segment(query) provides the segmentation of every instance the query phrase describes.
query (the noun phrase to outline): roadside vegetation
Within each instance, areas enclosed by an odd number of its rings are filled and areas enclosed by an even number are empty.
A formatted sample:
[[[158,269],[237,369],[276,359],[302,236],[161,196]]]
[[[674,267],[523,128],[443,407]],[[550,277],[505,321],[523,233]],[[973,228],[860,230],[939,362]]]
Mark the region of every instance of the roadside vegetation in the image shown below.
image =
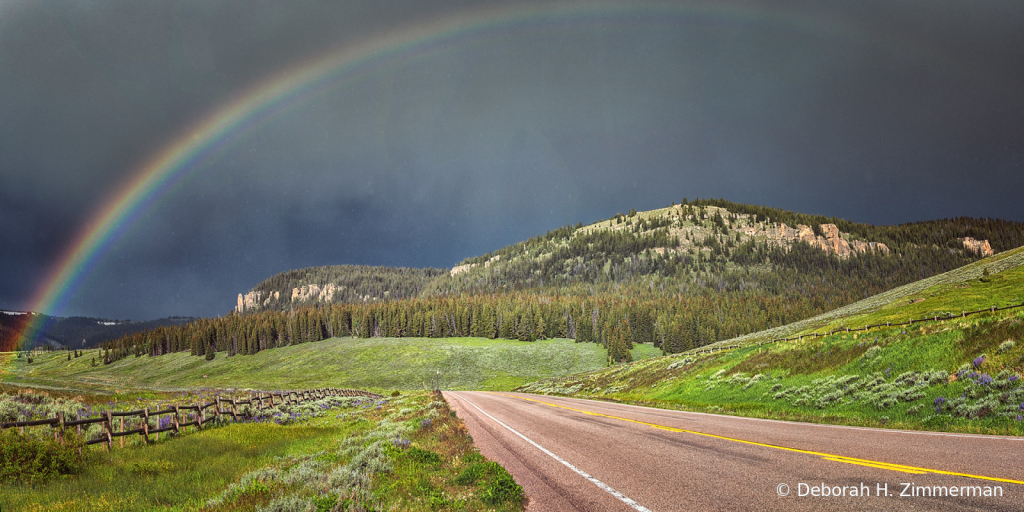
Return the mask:
[[[755,342],[771,340],[778,333],[762,333],[721,344],[746,343],[742,348],[711,353],[689,352],[572,376],[544,380],[521,387],[520,391],[618,400],[670,408],[816,422],[929,430],[1024,435],[1024,308],[932,322],[815,337],[812,333],[938,316],[958,315],[963,311],[1024,302],[1024,268],[1019,250],[931,280],[932,285],[865,301],[871,306],[822,317],[791,329],[787,335],[804,334],[803,340],[762,345]]]
[[[310,413],[286,422],[262,421],[215,425],[177,436],[167,436],[144,447],[138,440],[109,452],[88,448],[73,467],[34,476],[5,474],[0,482],[0,510],[50,511],[221,510],[256,511],[445,510],[523,510],[523,492],[502,467],[479,456],[464,426],[439,396],[425,392],[403,395],[399,393],[381,400],[346,398],[318,405]],[[24,438],[45,444],[45,440],[30,433]],[[16,431],[5,431],[3,436],[22,438]]]

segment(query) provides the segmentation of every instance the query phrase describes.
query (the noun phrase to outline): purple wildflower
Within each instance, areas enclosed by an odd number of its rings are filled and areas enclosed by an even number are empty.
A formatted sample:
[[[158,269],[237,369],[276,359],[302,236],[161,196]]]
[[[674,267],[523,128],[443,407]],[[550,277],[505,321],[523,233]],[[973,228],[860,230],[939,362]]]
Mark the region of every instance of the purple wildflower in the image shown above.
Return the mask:
[[[979,356],[973,360],[973,365],[975,368],[979,368],[984,362],[985,361],[985,357],[983,356]]]
[[[947,400],[944,396],[938,396],[934,401],[935,409],[936,413],[940,413],[943,405]],[[1024,404],[1021,405],[1024,406]]]
[[[421,427],[427,427],[431,426],[432,422],[431,418],[426,418],[421,421]],[[1022,404],[1022,407],[1024,407],[1024,404]]]

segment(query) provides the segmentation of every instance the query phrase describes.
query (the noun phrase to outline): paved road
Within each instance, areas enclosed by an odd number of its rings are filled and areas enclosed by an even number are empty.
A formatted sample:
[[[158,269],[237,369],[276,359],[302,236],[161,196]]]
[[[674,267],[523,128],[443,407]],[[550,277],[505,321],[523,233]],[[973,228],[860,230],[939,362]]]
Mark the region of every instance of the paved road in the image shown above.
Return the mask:
[[[529,511],[819,510],[1024,510],[1024,438],[915,432],[798,423],[672,411],[593,401],[516,393],[448,392],[444,395],[466,425],[481,453],[505,466],[526,491]],[[990,491],[996,496],[962,496]]]

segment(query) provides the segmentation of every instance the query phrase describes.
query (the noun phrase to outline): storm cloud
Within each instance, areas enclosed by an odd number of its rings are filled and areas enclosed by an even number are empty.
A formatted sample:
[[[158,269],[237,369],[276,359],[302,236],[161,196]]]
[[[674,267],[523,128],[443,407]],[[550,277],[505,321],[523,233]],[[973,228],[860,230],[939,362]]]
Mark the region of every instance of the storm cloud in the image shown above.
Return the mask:
[[[160,151],[239,95],[316,57],[425,24],[475,13],[528,11],[379,57],[330,78],[312,93],[283,104],[227,139],[135,218],[98,260],[58,314],[143,319],[172,315],[218,315],[231,309],[236,294],[279,271],[313,265],[346,264],[449,267],[462,260],[571,223],[595,221],[628,210],[658,208],[686,197],[717,197],[885,225],[961,215],[1024,220],[1024,31],[1024,4],[1018,1],[938,2],[858,2],[854,5],[780,1],[652,4],[625,3],[393,2],[113,1],[87,2],[5,2],[0,11],[0,309],[30,308],[30,299],[89,220]]]

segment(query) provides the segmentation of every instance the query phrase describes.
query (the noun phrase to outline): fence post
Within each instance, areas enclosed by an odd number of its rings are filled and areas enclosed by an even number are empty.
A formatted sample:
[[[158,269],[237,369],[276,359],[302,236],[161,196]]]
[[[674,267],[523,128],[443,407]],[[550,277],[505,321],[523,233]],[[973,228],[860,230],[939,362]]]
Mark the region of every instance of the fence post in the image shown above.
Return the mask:
[[[54,431],[55,441],[63,445],[64,420],[64,416],[62,411],[57,412],[57,424],[54,424]]]
[[[105,432],[107,440],[106,446],[108,451],[112,449],[112,416],[111,411],[107,410],[106,413]]]
[[[231,409],[232,419],[233,421],[237,421],[237,412],[236,401],[233,397],[231,400]]]
[[[215,414],[220,416],[221,412],[221,400],[220,396],[216,396],[216,407]]]
[[[140,418],[142,422],[142,427],[143,431],[142,433],[144,444],[148,444],[149,440],[148,438],[149,432],[149,413],[148,408],[144,408],[142,416]]]
[[[174,412],[174,420],[175,432],[176,434],[180,434],[179,412],[179,408],[178,404],[173,406]]]
[[[120,432],[124,432],[125,430],[125,424],[124,416],[121,416],[119,421],[120,425]],[[120,448],[124,448],[124,436],[120,436],[119,441]]]

